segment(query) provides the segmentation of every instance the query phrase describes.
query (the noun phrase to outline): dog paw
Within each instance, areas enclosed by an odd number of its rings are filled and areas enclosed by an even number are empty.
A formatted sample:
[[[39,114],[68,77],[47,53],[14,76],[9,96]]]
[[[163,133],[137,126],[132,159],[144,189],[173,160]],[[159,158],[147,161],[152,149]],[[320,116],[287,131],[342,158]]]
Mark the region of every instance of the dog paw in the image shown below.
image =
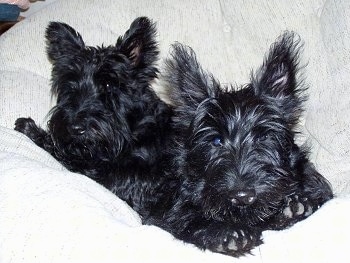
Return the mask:
[[[285,206],[282,208],[281,212],[276,215],[271,222],[268,228],[270,229],[279,230],[287,228],[291,226],[297,222],[302,220],[306,218],[320,207],[314,205],[312,201],[308,198],[304,196],[297,195],[293,195],[286,198]]]
[[[237,230],[224,232],[216,238],[211,241],[215,241],[210,245],[209,249],[214,252],[228,255],[238,257],[248,253],[255,247],[262,243],[261,238],[261,232],[248,229],[241,229]]]
[[[32,140],[35,143],[49,152],[52,152],[51,147],[52,149],[52,141],[51,139],[45,131],[38,126],[36,124],[31,118],[18,118],[15,123],[15,130],[22,133]]]
[[[13,128],[17,131],[27,135],[28,134],[30,134],[33,129],[33,127],[36,127],[36,125],[33,119],[29,118],[18,118],[15,122],[15,128]]]
[[[283,215],[287,218],[306,217],[310,216],[313,213],[314,209],[312,205],[309,201],[307,197],[299,197],[298,195],[294,195],[287,198],[287,205],[283,210]]]

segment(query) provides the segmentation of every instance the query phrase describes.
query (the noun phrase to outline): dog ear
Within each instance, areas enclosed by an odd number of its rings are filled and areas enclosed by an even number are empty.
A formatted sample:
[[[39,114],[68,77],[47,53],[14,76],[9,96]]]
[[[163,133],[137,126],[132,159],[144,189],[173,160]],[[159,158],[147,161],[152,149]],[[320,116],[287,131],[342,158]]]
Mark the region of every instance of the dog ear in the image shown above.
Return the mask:
[[[152,21],[146,17],[139,17],[134,20],[130,26],[130,27],[123,36],[118,38],[116,46],[120,51],[122,53],[129,58],[133,66],[138,70],[143,70],[143,74],[148,73],[152,75],[156,74],[156,70],[153,64],[157,61],[159,52],[157,43],[156,38],[156,28],[155,23],[152,23]]]
[[[50,22],[50,23],[46,30],[47,48],[47,53],[50,59],[54,61],[62,57],[62,56],[71,55],[84,48],[85,48],[85,45],[81,35],[70,26],[64,23],[58,22]]]
[[[167,91],[172,104],[184,110],[188,114],[196,110],[199,104],[204,100],[217,97],[221,86],[219,84],[212,75],[206,73],[202,68],[198,62],[195,53],[191,48],[178,43],[172,45],[171,57],[165,61],[164,79],[166,82]]]
[[[298,60],[300,48],[300,38],[296,39],[295,33],[285,32],[271,47],[267,57],[262,66],[252,78],[252,84],[256,94],[265,100],[274,103],[289,123],[296,123],[302,111],[301,105],[306,99],[304,95],[302,94],[305,89],[301,85],[302,83],[297,81],[297,74],[299,67],[299,62]]]

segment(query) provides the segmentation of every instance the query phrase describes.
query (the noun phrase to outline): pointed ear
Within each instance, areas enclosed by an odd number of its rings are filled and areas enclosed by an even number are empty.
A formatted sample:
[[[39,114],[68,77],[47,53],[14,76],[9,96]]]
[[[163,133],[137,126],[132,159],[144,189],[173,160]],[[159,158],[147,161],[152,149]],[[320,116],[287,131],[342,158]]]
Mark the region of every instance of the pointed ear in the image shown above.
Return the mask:
[[[80,34],[67,24],[59,22],[50,22],[50,23],[46,30],[47,50],[48,55],[51,60],[55,61],[63,56],[67,55],[71,55],[86,47]]]
[[[158,60],[158,56],[159,52],[157,43],[156,38],[156,26],[151,20],[146,17],[139,17],[134,20],[124,35],[117,40],[116,46],[120,51],[122,53],[129,58],[133,66],[137,69],[144,70],[143,74],[151,73],[155,74],[156,70],[153,64]]]
[[[274,103],[289,123],[296,123],[302,111],[301,106],[305,99],[303,94],[304,89],[301,82],[297,81],[297,75],[299,67],[299,62],[298,57],[301,46],[300,43],[300,37],[296,38],[295,34],[290,32],[285,32],[271,47],[269,52],[262,66],[252,78],[252,84],[257,95],[270,102]]]
[[[202,68],[198,62],[194,51],[189,47],[187,47],[179,43],[175,43],[172,47],[171,57],[165,61],[164,79],[167,84],[167,90],[171,103],[176,106],[181,108],[188,113],[194,112],[202,101],[208,99],[217,97],[220,89],[219,84],[212,75],[206,73]]]

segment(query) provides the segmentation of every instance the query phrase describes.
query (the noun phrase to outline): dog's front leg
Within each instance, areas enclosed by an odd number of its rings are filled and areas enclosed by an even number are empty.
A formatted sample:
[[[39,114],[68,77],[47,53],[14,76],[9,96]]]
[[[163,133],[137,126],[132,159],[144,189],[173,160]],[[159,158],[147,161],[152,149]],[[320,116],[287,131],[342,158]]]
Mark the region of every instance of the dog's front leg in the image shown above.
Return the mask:
[[[212,221],[202,222],[194,222],[187,227],[180,235],[180,238],[203,249],[208,249],[214,252],[228,255],[238,257],[248,253],[255,247],[262,243],[261,236],[261,232],[259,229],[255,229],[245,226],[223,222]]]
[[[194,233],[193,238],[195,238],[195,242],[198,242],[197,245],[203,242],[204,248],[215,252],[237,257],[241,256],[248,253],[255,247],[262,244],[261,234],[260,230],[244,227],[232,225],[220,224],[216,224],[218,223],[212,225],[205,229],[198,230]]]
[[[36,124],[34,120],[30,118],[18,118],[15,123],[15,130],[24,134],[32,140],[35,144],[44,149],[50,153],[53,154],[53,143],[51,138],[47,132],[38,126]]]
[[[310,162],[306,162],[303,167],[303,172],[299,186],[294,193],[286,197],[285,203],[280,212],[271,219],[267,228],[269,229],[278,230],[284,229],[291,226],[297,222],[306,218],[316,211],[322,205],[333,197],[332,189],[329,183],[322,175],[318,173]]]
[[[162,218],[148,220],[147,224],[155,224],[173,234],[177,238],[186,242],[191,243],[202,249],[207,250],[207,249],[214,252],[236,257],[249,253],[255,247],[262,243],[261,236],[262,231],[258,228],[255,228],[230,222],[220,221],[210,218],[206,218],[199,210],[182,207],[184,209],[174,209]]]

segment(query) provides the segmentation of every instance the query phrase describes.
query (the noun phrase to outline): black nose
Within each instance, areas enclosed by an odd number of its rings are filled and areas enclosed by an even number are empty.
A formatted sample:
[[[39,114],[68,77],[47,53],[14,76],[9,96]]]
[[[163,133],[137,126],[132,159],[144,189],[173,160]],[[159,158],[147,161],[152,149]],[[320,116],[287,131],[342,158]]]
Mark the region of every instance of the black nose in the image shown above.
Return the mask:
[[[81,135],[85,133],[85,129],[82,125],[78,124],[73,124],[72,126],[71,124],[70,130],[73,135]]]
[[[246,189],[244,190],[238,190],[231,192],[231,201],[234,205],[239,206],[244,206],[253,204],[256,200],[257,199],[256,195],[256,191],[253,189]]]

